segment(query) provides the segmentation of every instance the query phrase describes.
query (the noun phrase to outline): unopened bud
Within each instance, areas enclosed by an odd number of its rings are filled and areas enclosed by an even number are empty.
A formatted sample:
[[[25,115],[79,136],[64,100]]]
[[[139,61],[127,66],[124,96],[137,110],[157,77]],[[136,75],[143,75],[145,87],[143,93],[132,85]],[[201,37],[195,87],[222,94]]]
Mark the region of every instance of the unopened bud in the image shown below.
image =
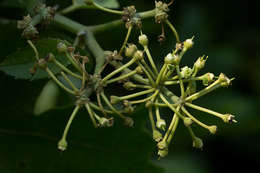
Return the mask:
[[[164,119],[159,119],[158,121],[157,119],[156,126],[157,128],[162,130],[165,131],[166,125],[166,123]]]
[[[143,74],[143,71],[141,67],[139,66],[135,68],[136,73],[139,74]]]
[[[135,58],[137,60],[142,60],[144,56],[142,51],[138,50],[134,53],[133,58]]]
[[[186,39],[183,43],[183,51],[186,51],[192,47],[194,43],[193,40],[194,37],[190,38],[192,39]]]
[[[157,146],[159,150],[162,150],[168,148],[168,146],[165,140],[161,140],[163,141],[158,142]]]
[[[133,83],[129,81],[130,82],[125,82],[123,86],[124,88],[128,90],[132,90],[136,88],[134,84]]]
[[[43,69],[45,69],[47,67],[47,63],[45,59],[41,58],[42,59],[39,59],[37,64],[38,66],[39,67]]]
[[[139,36],[139,43],[143,46],[147,46],[148,44],[148,39],[146,35],[144,34],[143,34]]]
[[[128,45],[125,49],[125,56],[130,58],[133,57],[134,54],[137,50],[137,48],[135,44],[128,44]]]
[[[185,117],[183,120],[183,122],[186,127],[190,126],[193,122],[191,118]]]
[[[168,155],[168,148],[166,148],[162,150],[158,150],[158,155],[163,158],[164,157]]]
[[[62,151],[65,151],[66,150],[68,145],[66,140],[62,138],[58,143],[58,149]]]
[[[167,64],[172,64],[173,63],[175,58],[174,57],[172,54],[173,53],[168,53],[166,57],[164,58],[164,62]]]
[[[203,143],[202,139],[201,139],[197,137],[196,136],[193,140],[193,147],[200,149],[204,148],[203,147]]]
[[[232,122],[236,123],[238,121],[235,120],[235,116],[230,114],[224,114],[222,119],[224,119],[222,120],[226,123],[232,123]]]
[[[204,74],[203,76],[201,76],[203,84],[203,85],[207,86],[212,82],[214,81],[214,74],[212,73],[208,73]]]
[[[129,117],[125,117],[124,121],[124,125],[126,125],[128,127],[133,127],[134,123],[133,119]]]
[[[182,68],[180,74],[182,79],[183,78],[189,78],[192,74],[193,70],[187,66],[186,66]]]
[[[209,129],[210,133],[215,134],[216,134],[217,130],[217,126],[213,125],[209,127]]]
[[[153,139],[157,142],[161,141],[162,137],[162,134],[157,130],[153,130]]]
[[[62,52],[63,53],[67,51],[67,47],[65,43],[61,42],[60,41],[57,45],[57,48],[58,52]]]
[[[120,97],[116,96],[110,96],[110,100],[111,104],[115,104],[121,101]]]
[[[220,77],[217,79],[221,82],[221,86],[224,87],[226,87],[230,85],[232,80],[230,79],[222,73],[218,76]]]
[[[208,57],[205,57],[203,54],[203,56],[198,58],[194,65],[194,66],[197,70],[201,70],[203,67],[204,69],[205,63]]]

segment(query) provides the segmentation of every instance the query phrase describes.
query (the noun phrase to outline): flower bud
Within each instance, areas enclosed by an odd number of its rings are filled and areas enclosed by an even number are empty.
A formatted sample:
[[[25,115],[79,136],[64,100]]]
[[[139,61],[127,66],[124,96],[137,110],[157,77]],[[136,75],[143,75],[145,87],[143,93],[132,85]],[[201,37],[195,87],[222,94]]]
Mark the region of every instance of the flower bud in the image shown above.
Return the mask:
[[[186,116],[183,120],[183,122],[186,127],[190,126],[193,122],[191,118],[187,117]]]
[[[41,58],[42,59],[39,59],[37,64],[38,66],[39,67],[43,69],[45,69],[47,67],[47,63],[45,59]]]
[[[149,101],[146,102],[145,107],[148,108],[153,105],[153,102],[149,100]]]
[[[194,44],[193,39],[195,37],[190,38],[192,39],[186,39],[183,43],[183,50],[184,52],[191,48],[193,45]]]
[[[142,60],[144,56],[142,51],[138,50],[134,53],[133,58],[135,58],[137,60]]]
[[[161,140],[163,141],[158,142],[157,146],[159,150],[162,150],[168,148],[168,146],[165,140]]]
[[[100,127],[109,127],[113,126],[113,119],[111,119],[111,120],[104,117],[100,117],[102,118],[99,118],[99,121],[98,119]]]
[[[143,34],[139,36],[139,43],[143,46],[147,46],[148,44],[148,39],[146,35],[144,34]]]
[[[165,131],[166,125],[166,123],[164,119],[159,119],[158,121],[157,119],[156,126],[157,128],[162,130]]]
[[[65,43],[61,42],[60,42],[57,44],[57,48],[58,52],[59,52],[63,53],[67,51],[67,47]]]
[[[187,66],[186,66],[182,68],[180,74],[182,79],[183,78],[189,78],[192,74],[193,70]]]
[[[168,53],[166,57],[165,56],[164,61],[166,64],[170,64],[173,63],[175,58],[174,57],[171,53]]]
[[[163,158],[164,157],[168,155],[168,148],[161,150],[158,151],[158,155]]]
[[[125,117],[124,121],[124,125],[126,125],[128,127],[133,127],[134,123],[133,119],[129,117]]]
[[[24,29],[29,25],[32,20],[33,19],[29,16],[31,15],[26,15],[28,16],[24,16],[23,19],[24,20],[19,20],[17,23],[17,28],[20,29]]]
[[[220,77],[217,79],[221,82],[221,86],[224,87],[226,87],[230,85],[232,80],[230,79],[222,73],[218,76]]]
[[[129,82],[125,82],[123,86],[125,89],[130,90],[134,90],[136,88],[134,84],[132,82],[128,81]]]
[[[195,148],[202,149],[203,147],[203,143],[202,139],[201,139],[197,137],[196,136],[193,140],[193,147]]]
[[[110,96],[110,100],[111,104],[115,104],[121,101],[120,97],[116,96]]]
[[[66,140],[62,138],[58,143],[58,149],[62,151],[65,151],[66,150],[68,145]]]
[[[216,134],[217,130],[217,126],[213,125],[209,127],[209,129],[210,133],[215,134]]]
[[[45,59],[47,59],[45,60],[50,62],[55,60],[55,56],[51,53],[49,53]]]
[[[32,25],[28,25],[24,30],[22,34],[22,36],[26,38],[27,39],[35,39],[39,33],[37,30],[37,28]]]
[[[198,58],[196,62],[195,61],[194,66],[197,70],[201,70],[203,67],[204,69],[205,63],[208,57],[205,57],[203,54],[203,56]]]
[[[225,123],[229,123],[236,122],[234,123],[238,122],[234,119],[235,117],[235,116],[230,114],[224,114],[222,118]]]
[[[157,142],[161,141],[162,139],[162,134],[157,130],[153,130],[153,139]]]
[[[130,58],[133,57],[134,54],[137,50],[137,48],[135,44],[128,44],[128,45],[125,49],[125,56]]]
[[[196,81],[193,80],[192,82],[191,80],[187,87],[187,93],[186,91],[187,95],[191,95],[195,93],[197,88],[197,86]]]
[[[208,73],[204,74],[201,78],[202,78],[202,82],[204,86],[208,86],[210,83],[214,81],[214,74],[212,73]]]
[[[139,74],[143,74],[143,71],[141,67],[139,66],[135,68],[136,73]]]

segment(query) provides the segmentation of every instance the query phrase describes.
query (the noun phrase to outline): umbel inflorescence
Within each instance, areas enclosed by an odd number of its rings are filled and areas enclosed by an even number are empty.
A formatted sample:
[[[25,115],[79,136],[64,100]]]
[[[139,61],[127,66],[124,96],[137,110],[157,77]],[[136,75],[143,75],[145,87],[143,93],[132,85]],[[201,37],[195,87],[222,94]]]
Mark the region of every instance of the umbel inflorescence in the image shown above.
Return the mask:
[[[207,125],[199,120],[188,111],[190,108],[204,112],[220,118],[226,123],[236,122],[233,115],[219,113],[192,103],[197,99],[220,87],[226,87],[230,85],[232,80],[222,73],[216,76],[212,73],[199,74],[200,70],[204,67],[208,57],[204,56],[198,58],[192,67],[185,66],[181,66],[180,63],[186,52],[194,45],[193,38],[181,42],[177,32],[171,23],[168,15],[169,7],[173,1],[167,4],[160,1],[155,1],[155,9],[145,12],[137,13],[134,6],[125,7],[122,11],[113,10],[102,7],[94,1],[87,0],[85,5],[90,5],[100,10],[122,16],[121,21],[117,21],[120,25],[123,21],[128,31],[121,47],[118,51],[104,51],[95,39],[94,34],[106,27],[111,27],[110,23],[96,26],[84,26],[73,21],[53,11],[50,7],[42,6],[39,14],[32,18],[29,16],[24,17],[24,20],[18,22],[20,28],[25,29],[23,35],[27,38],[36,38],[38,33],[36,26],[41,20],[46,20],[42,12],[48,13],[48,20],[61,25],[66,29],[78,35],[73,47],[64,42],[60,42],[57,46],[57,50],[65,56],[73,68],[69,68],[60,62],[51,52],[44,58],[40,58],[37,49],[32,41],[28,40],[28,42],[34,50],[37,62],[31,70],[32,74],[38,68],[45,70],[52,79],[63,89],[67,92],[75,96],[76,100],[74,109],[68,121],[61,139],[58,143],[58,148],[63,151],[67,149],[67,142],[66,137],[73,119],[81,108],[85,108],[92,122],[95,127],[110,127],[114,125],[113,116],[117,116],[121,118],[126,126],[132,127],[134,124],[131,114],[139,104],[145,104],[148,110],[148,115],[152,130],[152,137],[157,143],[159,157],[165,157],[168,153],[168,147],[175,133],[179,123],[183,122],[190,134],[194,148],[202,148],[203,144],[202,140],[196,136],[192,129],[192,125],[198,125],[208,130],[210,133],[215,134],[217,130],[217,125]],[[176,39],[176,45],[173,45],[172,50],[164,57],[159,58],[158,61],[163,61],[163,65],[159,69],[149,50],[149,41],[147,37],[143,32],[146,28],[142,26],[141,20],[150,17],[155,17],[155,23],[162,25],[162,31],[157,40],[161,42],[165,39],[164,29],[164,25],[168,26],[172,31]],[[86,65],[90,59],[86,56],[76,53],[75,49],[79,39],[83,39],[85,45],[90,49],[96,62],[95,70],[91,73],[87,72]],[[112,95],[108,96],[106,89],[116,82],[122,84],[125,89],[130,91],[128,95],[120,96]],[[134,28],[140,30],[140,35],[137,42],[143,47],[139,50],[134,43],[129,43],[128,39]],[[166,121],[160,116],[161,109],[170,109],[173,113],[168,116],[171,120],[170,124],[166,124]],[[48,67],[50,63],[54,64],[61,69],[60,75],[64,78],[63,83],[58,79],[56,74]],[[80,88],[74,84],[72,78],[76,78],[82,82]],[[181,91],[174,91],[170,89],[172,85],[178,85]],[[202,83],[205,87],[204,89],[197,91],[197,83]],[[112,72],[107,73],[107,66],[115,67]],[[62,13],[70,12],[72,8],[66,8]],[[33,28],[33,32],[28,32],[29,28]]]

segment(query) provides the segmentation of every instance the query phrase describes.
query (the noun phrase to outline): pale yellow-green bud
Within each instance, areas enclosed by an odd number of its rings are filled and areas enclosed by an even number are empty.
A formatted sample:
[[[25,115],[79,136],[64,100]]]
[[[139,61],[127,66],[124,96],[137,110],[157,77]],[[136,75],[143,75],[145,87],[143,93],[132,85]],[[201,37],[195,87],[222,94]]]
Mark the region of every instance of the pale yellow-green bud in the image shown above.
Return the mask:
[[[183,122],[186,127],[190,126],[193,122],[191,118],[187,117],[186,116],[183,120]]]
[[[133,58],[134,58],[138,60],[142,60],[144,56],[142,51],[138,50],[134,53]]]
[[[139,43],[143,46],[147,46],[148,44],[148,39],[146,35],[144,34],[143,34],[139,36]]]
[[[121,101],[120,97],[116,96],[110,96],[110,102],[113,104],[115,104]]]
[[[172,53],[168,53],[166,57],[165,56],[164,61],[166,64],[170,64],[174,62],[174,55],[173,57]]]
[[[236,122],[234,123],[238,122],[234,119],[235,117],[235,116],[230,114],[224,114],[222,118],[225,123],[229,123]]]
[[[58,143],[58,149],[62,151],[65,151],[67,149],[67,145],[68,145],[66,140],[62,138]]]
[[[216,134],[217,130],[217,126],[215,125],[213,125],[209,127],[209,129],[210,133],[215,134]]]
[[[163,130],[164,131],[166,127],[166,123],[164,119],[159,119],[158,121],[157,119],[156,126],[157,128]]]
[[[194,43],[193,40],[194,37],[190,38],[192,39],[186,39],[183,43],[183,51],[186,51],[192,47]]]
[[[203,143],[202,139],[201,139],[197,137],[196,136],[193,140],[193,147],[200,149],[204,148],[203,147]]]
[[[157,142],[161,141],[162,137],[162,134],[157,130],[153,130],[153,139]]]
[[[128,44],[128,45],[125,49],[125,56],[127,57],[131,57],[129,58],[133,57],[134,54],[137,50],[137,48],[135,44]]]

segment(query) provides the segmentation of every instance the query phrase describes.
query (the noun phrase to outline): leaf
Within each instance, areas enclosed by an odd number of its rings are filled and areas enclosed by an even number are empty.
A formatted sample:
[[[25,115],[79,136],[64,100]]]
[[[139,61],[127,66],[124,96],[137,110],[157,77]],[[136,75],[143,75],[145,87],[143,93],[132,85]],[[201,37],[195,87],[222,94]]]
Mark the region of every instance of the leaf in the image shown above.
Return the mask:
[[[37,70],[36,74],[32,77],[33,76],[29,73],[29,69],[33,67],[33,66],[36,61],[35,59],[35,55],[32,49],[28,44],[24,49],[16,51],[16,52],[8,56],[0,65],[0,70],[4,71],[7,74],[13,76],[17,79],[36,79],[47,78],[48,74],[44,71],[40,69]],[[48,39],[43,39],[38,41],[35,45],[39,53],[40,58],[42,58],[46,57],[49,53],[53,53],[58,60],[65,66],[69,65],[69,61],[62,55],[58,52],[56,48],[58,43],[63,41],[59,39],[47,38]],[[51,63],[49,63],[48,66],[54,73],[55,74],[60,72],[60,70],[58,67]]]
[[[36,101],[34,109],[34,113],[35,115],[39,115],[55,107],[56,105],[59,93],[59,89],[56,83],[51,80],[43,87],[43,88],[41,92]]]
[[[103,7],[110,8],[119,8],[119,4],[117,0],[94,0],[95,2],[103,6]]]
[[[5,0],[1,2],[0,5],[1,6],[5,7],[18,8],[23,8],[28,10],[28,11],[35,7],[38,3],[43,2],[43,0]]]

